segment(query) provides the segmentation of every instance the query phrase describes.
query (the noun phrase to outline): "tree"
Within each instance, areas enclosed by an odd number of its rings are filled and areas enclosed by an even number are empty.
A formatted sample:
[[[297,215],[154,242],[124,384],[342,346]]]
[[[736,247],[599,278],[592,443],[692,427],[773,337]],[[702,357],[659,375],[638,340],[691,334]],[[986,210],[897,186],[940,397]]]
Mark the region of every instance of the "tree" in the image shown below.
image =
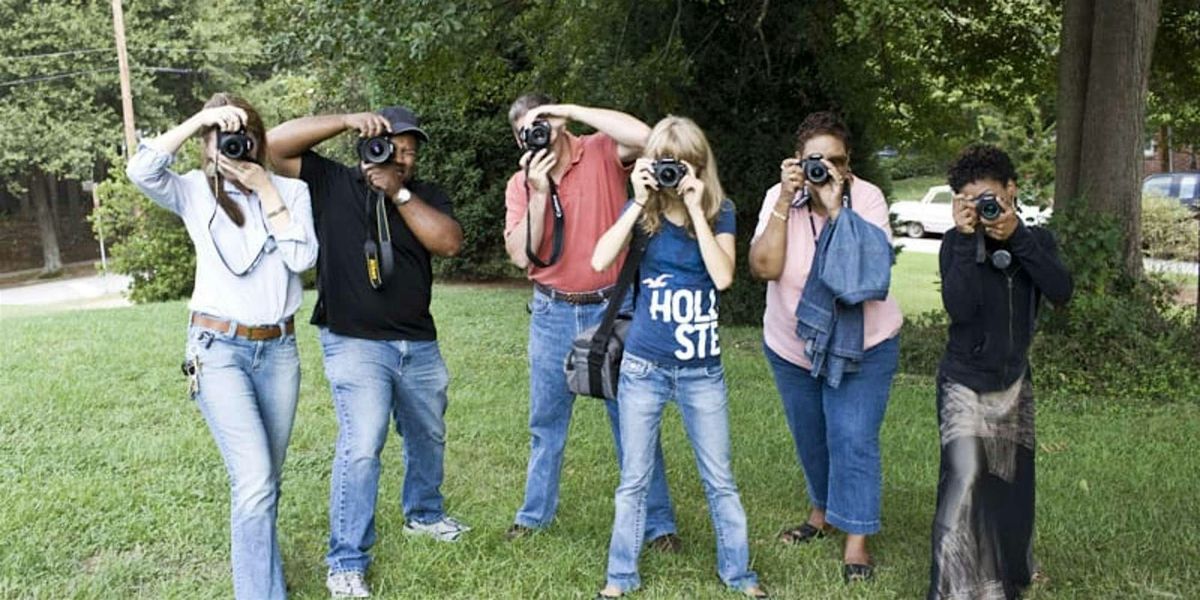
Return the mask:
[[[1121,227],[1120,262],[1120,273],[1136,280],[1142,273],[1140,222],[1140,184],[1142,171],[1143,119],[1152,52],[1159,19],[1160,0],[1065,0],[1062,21],[1062,43],[1059,58],[1056,175],[1055,182],[1056,210],[1063,211],[1067,220],[1080,219],[1084,213],[1095,213],[1113,218]]]

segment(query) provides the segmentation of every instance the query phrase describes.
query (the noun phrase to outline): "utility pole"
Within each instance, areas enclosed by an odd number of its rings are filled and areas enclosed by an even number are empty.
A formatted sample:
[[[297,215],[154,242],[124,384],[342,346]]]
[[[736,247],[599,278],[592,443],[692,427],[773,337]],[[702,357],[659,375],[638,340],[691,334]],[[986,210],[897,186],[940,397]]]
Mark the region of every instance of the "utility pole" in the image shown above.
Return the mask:
[[[120,87],[121,91],[125,142],[126,146],[125,153],[126,157],[132,156],[136,149],[136,140],[129,65],[126,44],[122,0],[112,0],[112,9],[115,41],[118,55]]]

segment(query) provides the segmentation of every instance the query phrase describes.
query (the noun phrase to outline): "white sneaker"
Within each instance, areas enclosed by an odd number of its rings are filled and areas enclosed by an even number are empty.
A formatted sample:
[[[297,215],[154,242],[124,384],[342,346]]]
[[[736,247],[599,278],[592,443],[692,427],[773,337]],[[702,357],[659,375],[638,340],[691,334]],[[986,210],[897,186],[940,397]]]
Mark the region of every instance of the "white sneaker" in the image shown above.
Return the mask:
[[[404,533],[412,535],[427,535],[439,541],[446,542],[456,542],[464,532],[470,531],[470,527],[451,517],[444,516],[441,520],[425,524],[409,519],[404,526]]]
[[[330,570],[327,575],[326,586],[333,598],[367,598],[371,596],[362,571],[334,571]]]

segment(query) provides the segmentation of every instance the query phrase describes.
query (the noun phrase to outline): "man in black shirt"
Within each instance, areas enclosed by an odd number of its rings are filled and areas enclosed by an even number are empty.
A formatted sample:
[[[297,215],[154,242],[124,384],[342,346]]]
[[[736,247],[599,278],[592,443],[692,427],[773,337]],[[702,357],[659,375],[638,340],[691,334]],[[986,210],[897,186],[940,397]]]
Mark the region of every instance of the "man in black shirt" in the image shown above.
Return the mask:
[[[1033,577],[1032,542],[1034,518],[1034,413],[1032,374],[1027,358],[1042,297],[1061,307],[1072,295],[1072,277],[1060,261],[1053,236],[1042,228],[1025,226],[1016,215],[1016,171],[1006,153],[992,146],[976,145],[965,149],[950,168],[948,180],[955,194],[953,207],[955,227],[944,235],[940,252],[943,303],[950,319],[949,340],[939,368],[937,398],[941,453],[938,504],[933,527],[931,580],[927,598],[1016,598]]]
[[[442,492],[446,396],[449,378],[437,344],[435,324],[429,310],[432,278],[430,255],[453,256],[462,245],[462,229],[454,218],[450,200],[437,185],[414,178],[419,145],[429,139],[407,107],[390,107],[375,113],[315,116],[289,121],[269,131],[268,146],[277,174],[303,179],[311,189],[315,225],[321,249],[318,261],[318,300],[311,321],[318,326],[339,426],[332,480],[327,586],[334,597],[368,597],[364,575],[375,539],[374,516],[380,470],[380,456],[392,418],[403,438],[405,471],[402,499],[406,533],[429,535],[441,541],[455,541],[469,528],[444,513]],[[321,156],[310,148],[349,129],[360,133],[360,164],[352,168]]]

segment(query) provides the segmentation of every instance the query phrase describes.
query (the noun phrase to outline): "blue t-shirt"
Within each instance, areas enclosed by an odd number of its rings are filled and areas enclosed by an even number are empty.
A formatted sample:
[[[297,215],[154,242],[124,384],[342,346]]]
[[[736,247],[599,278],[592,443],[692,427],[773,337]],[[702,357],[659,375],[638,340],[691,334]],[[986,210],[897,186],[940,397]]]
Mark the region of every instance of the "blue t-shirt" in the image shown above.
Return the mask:
[[[663,218],[659,232],[651,236],[639,269],[637,294],[633,319],[626,341],[625,351],[660,365],[693,367],[719,364],[718,310],[719,294],[703,262],[698,240],[688,235],[687,227],[680,227]],[[713,228],[714,235],[736,233],[736,220],[733,202],[727,199],[722,204]]]

